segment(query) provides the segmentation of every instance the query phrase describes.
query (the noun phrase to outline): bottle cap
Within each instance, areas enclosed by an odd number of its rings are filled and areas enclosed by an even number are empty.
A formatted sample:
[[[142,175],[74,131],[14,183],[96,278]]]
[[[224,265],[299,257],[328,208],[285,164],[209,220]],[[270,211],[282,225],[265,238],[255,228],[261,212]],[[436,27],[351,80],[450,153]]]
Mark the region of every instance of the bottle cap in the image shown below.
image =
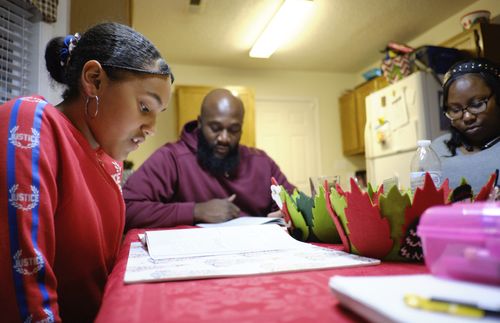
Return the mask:
[[[426,147],[431,145],[431,140],[418,140],[417,143],[418,146],[421,147]]]

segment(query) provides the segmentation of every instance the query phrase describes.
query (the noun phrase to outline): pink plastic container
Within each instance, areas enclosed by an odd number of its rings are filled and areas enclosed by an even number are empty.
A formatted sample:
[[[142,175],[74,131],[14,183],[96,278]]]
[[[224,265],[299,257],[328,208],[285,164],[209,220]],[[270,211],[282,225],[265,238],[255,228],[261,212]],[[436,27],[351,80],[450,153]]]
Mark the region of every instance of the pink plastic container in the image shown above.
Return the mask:
[[[475,203],[459,203],[449,206],[441,206],[428,208],[421,217],[417,232],[422,241],[425,262],[427,266],[434,275],[444,277],[490,284],[500,285],[500,203],[477,202]]]

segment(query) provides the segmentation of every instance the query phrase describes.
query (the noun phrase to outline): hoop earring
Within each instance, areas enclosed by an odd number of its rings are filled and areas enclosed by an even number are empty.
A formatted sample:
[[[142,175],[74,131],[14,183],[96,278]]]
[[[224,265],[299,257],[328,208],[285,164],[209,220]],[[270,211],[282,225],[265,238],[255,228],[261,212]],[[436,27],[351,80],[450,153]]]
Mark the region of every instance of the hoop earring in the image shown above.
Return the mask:
[[[99,108],[99,100],[98,96],[93,97],[96,99],[96,110],[94,114],[93,115],[89,115],[88,112],[88,107],[91,96],[87,97],[85,105],[85,114],[91,118],[96,118],[98,114]]]

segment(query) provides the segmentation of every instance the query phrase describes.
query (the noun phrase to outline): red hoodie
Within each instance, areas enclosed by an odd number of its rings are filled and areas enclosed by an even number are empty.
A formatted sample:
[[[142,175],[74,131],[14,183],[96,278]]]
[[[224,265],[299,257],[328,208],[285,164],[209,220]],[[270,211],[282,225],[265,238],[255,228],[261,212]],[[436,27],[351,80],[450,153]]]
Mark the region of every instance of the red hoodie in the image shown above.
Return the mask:
[[[119,179],[120,165],[100,150],[94,151],[83,136],[63,114],[39,97],[26,97],[8,102],[0,107],[0,241],[0,313],[6,322],[68,321],[75,322],[91,322],[95,318],[100,304],[105,283],[111,270],[120,245],[124,223],[124,205],[119,187],[112,178]]]
[[[227,198],[233,194],[237,194],[234,202],[240,209],[242,214],[254,216],[265,216],[272,211],[277,210],[270,192],[271,177],[273,177],[290,192],[295,188],[290,184],[275,162],[262,150],[239,145],[239,163],[235,172],[229,176],[215,176],[200,167],[197,158],[198,133],[195,120],[185,125],[180,140],[175,143],[169,143],[160,148],[134,173],[130,176],[124,187],[123,192],[127,207],[126,216],[126,228],[149,227],[170,227],[180,225],[192,225],[194,218],[194,204],[214,199]]]

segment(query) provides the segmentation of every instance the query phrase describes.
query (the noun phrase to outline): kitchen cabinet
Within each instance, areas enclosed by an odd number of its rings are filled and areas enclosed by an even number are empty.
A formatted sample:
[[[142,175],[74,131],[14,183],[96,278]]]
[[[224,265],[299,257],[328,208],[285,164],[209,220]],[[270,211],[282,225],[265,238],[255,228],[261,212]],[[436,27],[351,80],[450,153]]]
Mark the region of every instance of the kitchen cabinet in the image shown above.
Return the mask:
[[[364,154],[365,147],[364,140],[364,130],[366,122],[365,99],[368,95],[388,85],[388,83],[385,77],[377,77],[358,86],[353,90],[348,91],[339,98],[340,115],[342,138],[343,151],[344,155],[349,156],[360,154]]]
[[[345,155],[351,155],[359,153],[360,142],[359,141],[359,137],[357,133],[356,106],[356,100],[354,91],[351,90],[343,95],[339,98],[340,116],[341,127],[342,135],[342,139],[343,151]]]
[[[104,1],[100,0],[71,0],[70,11],[70,33],[74,34],[77,32],[82,33],[92,26],[101,22],[110,21],[116,22],[131,26],[131,11],[132,0],[108,0]]]
[[[204,98],[209,92],[218,87],[212,86],[190,86],[178,85],[176,88],[176,97],[177,117],[178,133],[180,134],[185,124],[189,121],[197,119],[200,113],[201,105]],[[254,116],[255,104],[254,93],[251,89],[244,87],[224,87],[237,95],[242,100],[245,111],[241,138],[240,143],[247,146],[255,147],[255,125]]]
[[[500,63],[500,42],[498,41],[500,38],[500,24],[482,24],[474,24],[470,29],[462,32],[442,43],[439,46],[456,48],[464,52],[469,56],[474,57],[484,57],[497,63]]]

